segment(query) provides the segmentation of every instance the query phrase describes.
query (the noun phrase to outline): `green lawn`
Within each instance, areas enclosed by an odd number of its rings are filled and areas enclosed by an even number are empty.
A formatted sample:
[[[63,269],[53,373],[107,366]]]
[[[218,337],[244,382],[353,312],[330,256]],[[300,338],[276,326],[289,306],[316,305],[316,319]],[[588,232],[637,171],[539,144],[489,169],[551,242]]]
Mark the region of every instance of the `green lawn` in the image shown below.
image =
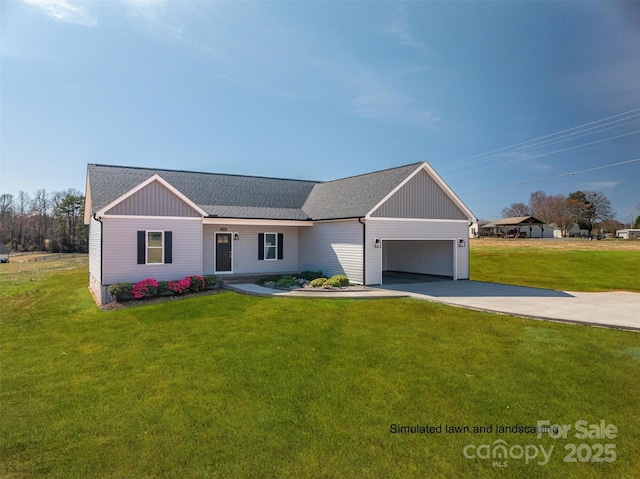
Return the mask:
[[[640,292],[640,241],[627,241],[621,244],[621,240],[589,242],[585,240],[550,241],[546,240],[489,240],[481,239],[470,242],[470,268],[472,280],[537,287],[567,291],[609,291],[620,290]],[[616,249],[624,245],[626,249]],[[576,244],[582,248],[576,248]]]
[[[637,333],[519,319],[410,300],[361,301],[247,297],[230,292],[110,311],[99,311],[88,292],[86,266],[61,261],[40,272],[31,264],[0,268],[1,335],[0,418],[0,477],[114,478],[177,477],[321,478],[524,477],[636,477],[640,467],[640,337]],[[615,439],[575,439],[574,427],[566,440],[495,432],[495,425],[534,425],[543,420],[572,425],[579,421],[615,423],[619,431]],[[508,458],[508,468],[493,467],[492,460],[464,458],[464,446],[490,444],[499,439],[513,445],[555,447],[547,465],[537,465],[542,455],[525,465],[525,459]],[[565,445],[570,444],[615,444],[616,461],[595,463],[564,463]],[[390,424],[479,426],[493,424],[493,433],[391,434]]]

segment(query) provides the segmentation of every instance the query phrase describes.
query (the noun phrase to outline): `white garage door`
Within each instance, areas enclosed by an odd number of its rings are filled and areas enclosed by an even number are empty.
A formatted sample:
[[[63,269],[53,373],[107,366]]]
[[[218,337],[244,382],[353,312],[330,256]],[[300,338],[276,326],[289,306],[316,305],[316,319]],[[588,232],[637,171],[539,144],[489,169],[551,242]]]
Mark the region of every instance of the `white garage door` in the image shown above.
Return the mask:
[[[433,275],[448,277],[454,279],[454,265],[455,261],[454,242],[450,240],[384,240],[382,244],[382,270],[392,272],[403,272]]]

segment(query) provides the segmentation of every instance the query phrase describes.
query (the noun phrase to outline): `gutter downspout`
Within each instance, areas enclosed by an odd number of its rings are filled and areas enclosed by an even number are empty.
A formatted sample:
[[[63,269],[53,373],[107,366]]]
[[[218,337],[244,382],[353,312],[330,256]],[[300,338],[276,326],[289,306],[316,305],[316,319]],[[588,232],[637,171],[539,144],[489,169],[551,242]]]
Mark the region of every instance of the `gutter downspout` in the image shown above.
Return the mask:
[[[364,217],[360,217],[359,216],[358,221],[363,227],[363,242],[362,240],[363,248],[363,264],[362,268],[363,274],[363,286],[366,286],[366,223],[362,221]]]

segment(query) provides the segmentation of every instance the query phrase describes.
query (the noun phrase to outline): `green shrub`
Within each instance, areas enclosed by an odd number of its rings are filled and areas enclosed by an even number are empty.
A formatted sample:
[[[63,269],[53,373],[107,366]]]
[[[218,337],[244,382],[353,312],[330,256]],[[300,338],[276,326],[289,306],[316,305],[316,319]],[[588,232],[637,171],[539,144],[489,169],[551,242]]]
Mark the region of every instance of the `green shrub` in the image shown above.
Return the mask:
[[[131,295],[132,293],[133,284],[128,282],[124,282],[118,283],[113,284],[108,287],[108,292],[112,298],[116,301],[120,301],[122,299],[127,295]]]
[[[348,286],[350,282],[347,276],[338,274],[340,275],[335,275],[330,278],[331,280],[335,280],[339,281],[341,287],[342,286]]]
[[[276,281],[276,287],[281,288],[288,288],[296,284],[292,277],[288,276],[285,276]]]
[[[198,275],[191,275],[193,276],[188,276],[184,279],[188,279],[190,282],[189,291],[192,292],[197,292],[205,288],[205,281],[203,277]]]
[[[157,292],[158,295],[161,295],[169,291],[168,286],[168,282],[166,281],[158,281],[158,285]]]
[[[207,288],[213,288],[218,284],[219,280],[217,276],[213,275],[205,275],[204,278],[205,284]]]
[[[323,286],[324,284],[328,279],[323,277],[321,277],[319,278],[313,279],[310,283],[311,286],[315,288]]]
[[[340,280],[333,277],[328,279],[327,279],[322,286],[326,288],[331,287],[339,287],[342,285],[341,284]]]
[[[313,281],[314,279],[323,278],[324,274],[322,270],[315,271],[305,270],[307,271],[302,271],[299,276],[299,277],[304,279],[308,281]]]

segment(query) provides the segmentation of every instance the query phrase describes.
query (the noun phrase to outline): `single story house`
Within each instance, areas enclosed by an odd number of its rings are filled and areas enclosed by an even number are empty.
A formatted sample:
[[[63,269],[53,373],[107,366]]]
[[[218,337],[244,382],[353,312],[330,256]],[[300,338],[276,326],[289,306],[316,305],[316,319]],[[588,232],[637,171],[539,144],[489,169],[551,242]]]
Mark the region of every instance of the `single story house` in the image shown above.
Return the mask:
[[[542,221],[532,216],[523,216],[519,217],[514,217],[504,218],[479,225],[480,236],[507,237],[540,238],[554,238],[554,228],[547,225]]]
[[[626,239],[640,239],[640,229],[622,229],[616,231],[616,236],[617,238]]]
[[[7,247],[2,243],[0,243],[0,263],[8,263],[9,261],[9,253],[10,253]]]
[[[384,270],[440,275],[456,280],[469,278],[468,226],[477,218],[426,161],[327,182],[90,164],[87,168],[84,223],[89,225],[89,284],[98,302],[102,304],[111,301],[106,287],[117,282],[135,282],[151,277],[160,280],[180,279],[184,276],[214,274],[222,278],[226,276],[294,273],[305,270],[321,270],[327,275],[346,274],[351,282],[368,285],[382,285]]]

